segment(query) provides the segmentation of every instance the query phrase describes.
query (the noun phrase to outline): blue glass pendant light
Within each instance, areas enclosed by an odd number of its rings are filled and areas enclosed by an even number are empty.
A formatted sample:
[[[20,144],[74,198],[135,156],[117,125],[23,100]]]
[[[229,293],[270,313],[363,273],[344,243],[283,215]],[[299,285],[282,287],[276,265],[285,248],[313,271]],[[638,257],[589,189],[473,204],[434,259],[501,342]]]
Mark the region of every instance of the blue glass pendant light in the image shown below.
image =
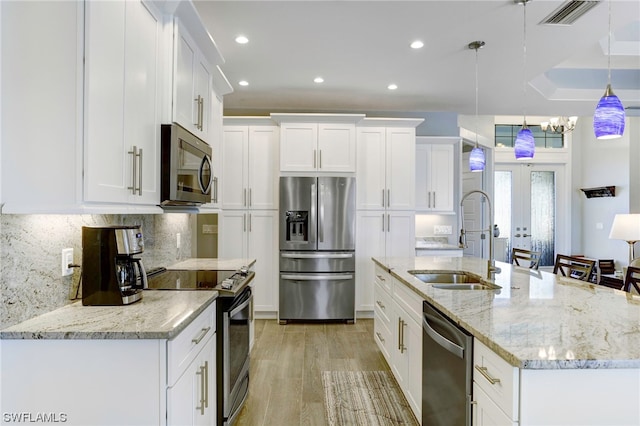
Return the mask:
[[[476,144],[469,156],[469,166],[471,172],[480,172],[484,171],[486,162],[484,150],[478,146],[478,110],[478,49],[483,47],[486,43],[483,41],[475,41],[468,44],[469,49],[475,49],[476,54],[475,63],[476,66],[475,71],[475,102],[476,127],[475,132]]]
[[[518,133],[515,142],[514,146],[515,150],[515,156],[517,160],[528,160],[534,158],[535,148],[535,141],[533,135],[531,131],[527,126],[525,121],[522,129]]]
[[[518,160],[528,160],[534,158],[535,148],[535,143],[533,135],[531,131],[527,126],[526,121],[526,114],[524,114],[523,127],[518,133],[514,143],[515,158]],[[523,5],[523,55],[523,97],[525,100],[524,104],[526,105],[526,5],[529,0],[514,0],[519,4]]]
[[[604,94],[598,103],[594,115],[593,125],[595,135],[597,139],[614,139],[623,136],[625,125],[625,113],[624,108],[620,100],[613,92],[611,86],[611,67],[610,63],[611,51],[611,1],[609,0],[608,4],[609,8],[609,23],[608,46],[608,83]]]

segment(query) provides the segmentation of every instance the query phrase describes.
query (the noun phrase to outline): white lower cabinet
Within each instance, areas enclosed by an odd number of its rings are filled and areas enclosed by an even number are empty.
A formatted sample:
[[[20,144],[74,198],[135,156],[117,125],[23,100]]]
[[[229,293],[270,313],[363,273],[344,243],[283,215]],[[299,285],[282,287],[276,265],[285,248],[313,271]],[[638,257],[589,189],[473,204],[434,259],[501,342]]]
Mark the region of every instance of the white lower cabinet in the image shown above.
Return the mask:
[[[415,211],[389,211],[357,210],[356,228],[356,311],[373,311],[373,288],[371,284],[374,280],[374,269],[371,257],[415,257]]]
[[[278,258],[279,254],[278,245],[278,212],[274,210],[223,210],[219,217],[219,258],[253,258],[257,260],[253,268],[256,274],[254,281],[258,281],[253,288],[254,304],[254,311],[260,314],[265,313],[274,318],[278,308],[278,291],[279,269]]]
[[[5,339],[0,341],[2,380],[0,384],[0,404],[3,414],[2,423],[63,423],[67,425],[109,424],[114,425],[179,425],[214,424],[216,417],[216,397],[215,302],[207,308],[173,339]],[[204,413],[200,408],[204,400]]]
[[[374,312],[374,337],[402,391],[417,419],[421,420],[422,400],[422,329],[421,324],[422,298],[398,282],[380,267],[376,266],[375,271],[374,292],[375,303]]]
[[[511,365],[481,342],[475,338],[474,343],[473,393],[474,405],[473,425],[488,425],[552,426],[557,425],[569,426],[600,425],[640,425],[640,411],[636,402],[640,400],[640,373],[638,369],[613,368],[591,369],[520,369]]]
[[[215,373],[216,365],[211,361],[215,359],[215,338],[209,338],[197,357],[192,361],[174,385],[167,390],[167,425],[210,425],[214,423],[216,418],[216,377]]]

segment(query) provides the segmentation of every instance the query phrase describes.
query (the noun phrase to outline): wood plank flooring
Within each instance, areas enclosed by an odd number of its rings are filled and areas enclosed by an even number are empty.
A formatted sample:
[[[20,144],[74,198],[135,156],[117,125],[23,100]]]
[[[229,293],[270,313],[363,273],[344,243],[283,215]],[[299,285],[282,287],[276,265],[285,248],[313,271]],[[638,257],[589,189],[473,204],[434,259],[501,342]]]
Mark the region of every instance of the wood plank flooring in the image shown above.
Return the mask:
[[[328,370],[377,371],[390,370],[373,339],[373,319],[360,319],[354,324],[326,323],[312,323],[279,325],[276,320],[256,320],[254,346],[251,354],[250,383],[249,396],[236,422],[236,426],[295,426],[299,425],[320,426],[327,425],[324,403],[324,394],[321,372]]]

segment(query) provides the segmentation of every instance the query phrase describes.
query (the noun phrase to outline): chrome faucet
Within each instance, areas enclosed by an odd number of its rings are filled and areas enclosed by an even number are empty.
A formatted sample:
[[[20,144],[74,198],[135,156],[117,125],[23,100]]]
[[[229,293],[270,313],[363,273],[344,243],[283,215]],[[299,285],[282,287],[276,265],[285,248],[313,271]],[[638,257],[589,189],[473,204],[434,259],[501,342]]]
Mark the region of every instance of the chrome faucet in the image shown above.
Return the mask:
[[[470,232],[489,232],[489,249],[488,272],[499,272],[499,269],[495,265],[493,241],[494,237],[494,230],[492,225],[494,218],[491,200],[488,194],[484,191],[475,189],[470,191],[463,195],[460,202],[460,227],[459,248],[467,248],[466,238],[466,234]],[[464,230],[464,210],[463,203],[466,198],[474,193],[478,193],[484,196],[487,201],[489,210],[489,224],[487,229],[473,230]]]

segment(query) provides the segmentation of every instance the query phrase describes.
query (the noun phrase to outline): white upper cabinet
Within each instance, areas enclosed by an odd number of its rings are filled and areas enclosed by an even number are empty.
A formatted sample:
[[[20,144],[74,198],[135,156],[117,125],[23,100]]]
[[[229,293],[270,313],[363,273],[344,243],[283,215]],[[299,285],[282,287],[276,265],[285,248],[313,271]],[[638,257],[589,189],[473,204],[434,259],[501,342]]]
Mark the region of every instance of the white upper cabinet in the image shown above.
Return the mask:
[[[225,123],[234,123],[224,126],[224,133],[222,155],[223,159],[222,170],[222,209],[278,209],[278,156],[279,128],[269,118],[259,119],[225,118]]]
[[[130,203],[155,205],[159,203],[160,131],[163,76],[160,65],[162,61],[162,17],[154,7],[142,1],[116,1],[112,2],[86,2],[85,104],[84,201],[91,202]]]
[[[445,213],[454,213],[455,155],[455,149],[458,145],[460,138],[456,137],[419,137],[415,155],[416,173],[416,181],[415,194],[417,211]]]
[[[366,119],[358,125],[357,136],[358,163],[357,172],[358,183],[357,194],[357,209],[362,210],[413,210],[415,206],[415,128],[423,120],[407,119]]]
[[[364,116],[359,114],[335,115],[293,114],[271,114],[272,119],[280,123],[280,172],[328,172],[339,173],[343,172],[352,173],[356,171],[356,133],[355,122],[359,121]]]
[[[208,63],[195,42],[179,18],[175,18],[174,27],[174,54],[173,103],[173,121],[178,123],[197,136],[208,142],[211,116],[211,100],[212,93],[211,70],[212,66]]]

